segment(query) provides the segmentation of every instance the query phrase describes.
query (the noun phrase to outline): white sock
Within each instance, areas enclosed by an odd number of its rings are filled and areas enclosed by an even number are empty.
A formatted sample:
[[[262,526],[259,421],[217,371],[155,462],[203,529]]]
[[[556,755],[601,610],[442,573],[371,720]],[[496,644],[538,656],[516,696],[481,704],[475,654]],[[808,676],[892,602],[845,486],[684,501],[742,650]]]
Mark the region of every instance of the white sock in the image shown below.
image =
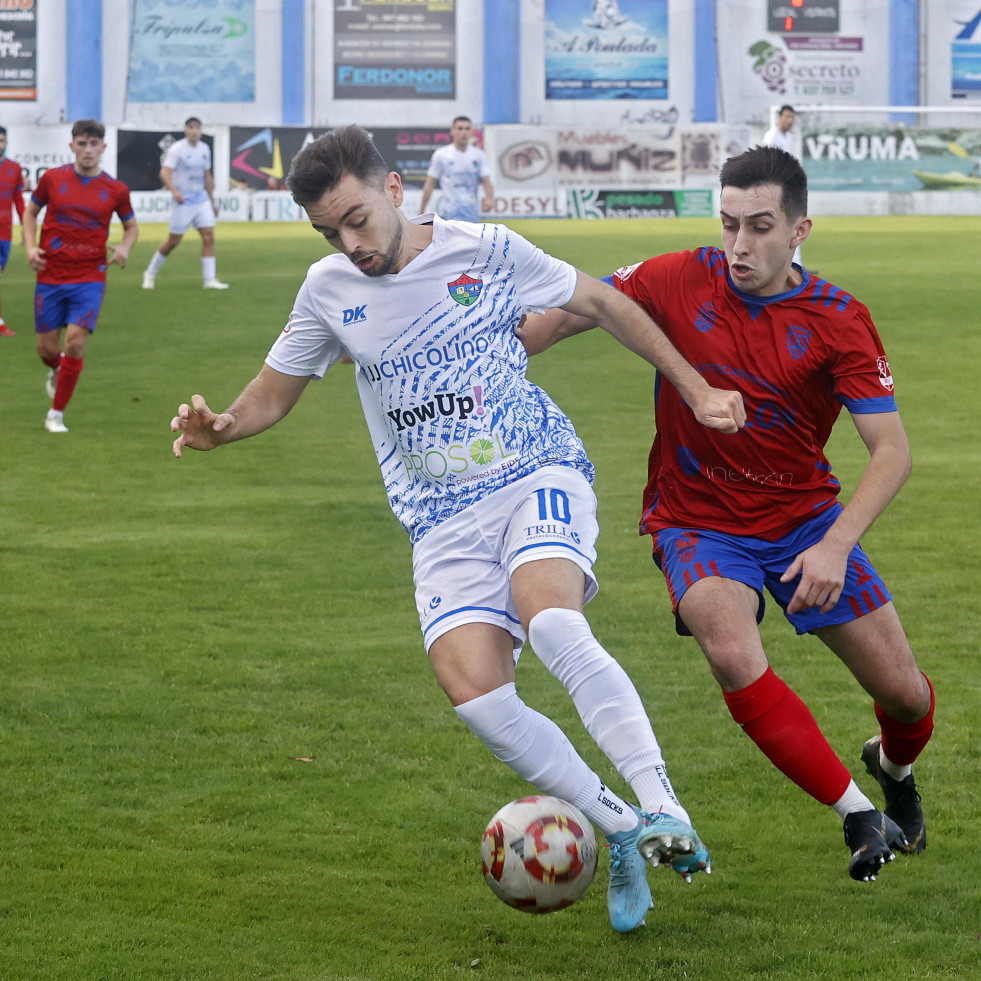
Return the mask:
[[[159,249],[154,253],[146,270],[148,273],[154,276],[159,272],[168,257],[161,253]]]
[[[879,753],[879,764],[882,771],[895,780],[901,781],[911,774],[912,770],[912,765],[900,765],[892,763],[884,754],[880,742]]]
[[[203,280],[206,282],[216,279],[216,256],[205,256],[201,258]]]
[[[625,670],[596,640],[584,615],[573,610],[553,608],[539,612],[529,623],[529,640],[539,658],[571,695],[586,729],[637,795],[642,809],[652,813],[663,811],[690,823],[689,816],[678,800],[669,779],[661,750],[639,695]]]
[[[515,684],[510,683],[455,707],[456,712],[466,725],[491,751],[495,756],[543,793],[564,799],[578,808],[606,834],[635,827],[637,820],[630,806],[603,787],[599,777],[591,770],[556,724],[546,717],[528,707],[517,694]]]
[[[843,821],[850,813],[872,810],[876,807],[870,800],[858,787],[854,780],[851,780],[848,787],[842,797],[836,802],[831,805]]]

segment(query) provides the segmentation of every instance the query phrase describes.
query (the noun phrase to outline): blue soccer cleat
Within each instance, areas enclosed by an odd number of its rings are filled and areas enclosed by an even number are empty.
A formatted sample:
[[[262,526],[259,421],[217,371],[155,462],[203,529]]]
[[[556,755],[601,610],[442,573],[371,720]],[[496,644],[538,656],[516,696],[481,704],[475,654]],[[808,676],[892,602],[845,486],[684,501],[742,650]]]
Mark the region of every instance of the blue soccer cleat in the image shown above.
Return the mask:
[[[616,931],[626,933],[643,924],[646,913],[652,906],[652,899],[647,877],[647,863],[638,849],[638,844],[646,830],[648,817],[635,807],[639,819],[636,827],[630,830],[607,835],[610,859],[610,882],[607,899],[611,924]]]
[[[690,883],[692,874],[703,871],[711,875],[711,862],[709,852],[692,826],[681,820],[662,812],[654,815],[643,814],[645,826],[641,834],[638,848],[645,859],[655,866],[666,864]]]

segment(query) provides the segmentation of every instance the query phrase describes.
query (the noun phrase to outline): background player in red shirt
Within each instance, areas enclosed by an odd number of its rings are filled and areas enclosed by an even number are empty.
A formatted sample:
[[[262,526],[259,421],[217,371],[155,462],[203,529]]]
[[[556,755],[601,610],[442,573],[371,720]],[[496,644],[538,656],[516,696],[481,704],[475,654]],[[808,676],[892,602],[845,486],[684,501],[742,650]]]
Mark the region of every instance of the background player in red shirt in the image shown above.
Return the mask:
[[[12,215],[11,206],[16,208],[18,216],[22,221],[25,207],[23,199],[24,184],[20,165],[6,158],[7,138],[7,131],[5,127],[0,126],[0,275],[4,270],[9,258],[12,234]],[[0,314],[0,336],[16,337],[16,332],[10,329]]]
[[[46,388],[53,401],[45,419],[45,429],[56,434],[68,431],[62,418],[84,364],[84,352],[89,337],[95,329],[105,291],[106,271],[109,264],[125,267],[131,247],[138,239],[138,227],[126,185],[101,170],[105,126],[94,120],[80,120],[73,125],[71,147],[76,163],[44,171],[23,214],[23,236],[28,262],[37,273],[35,301],[35,327],[39,357],[50,368]],[[106,251],[112,214],[119,215],[124,231],[122,242]],[[37,218],[42,208],[47,208],[41,232],[40,248],[36,242]]]
[[[714,386],[740,389],[746,402],[747,424],[737,435],[721,435],[698,427],[674,387],[660,378],[656,390],[656,435],[651,451],[641,530],[653,535],[655,560],[666,577],[679,633],[693,635],[705,654],[735,721],[785,775],[842,817],[853,879],[871,881],[896,849],[916,853],[926,846],[925,823],[910,767],[933,733],[933,688],[917,664],[886,587],[857,542],[903,485],[910,471],[910,447],[895,404],[892,374],[868,310],[847,293],[792,264],[793,251],[809,237],[806,175],[796,158],[777,147],[758,146],[728,160],[721,170],[722,249],[708,248],[659,256],[617,272],[612,283],[643,306],[687,360]],[[860,756],[886,796],[885,817],[857,786],[802,701],[769,667],[758,626],[764,612],[764,585],[799,633],[811,632],[838,655],[873,699],[881,732],[866,743]],[[838,503],[839,488],[823,450],[842,405],[847,409],[871,457],[847,505]],[[592,325],[559,310],[528,320],[522,337],[531,352]]]

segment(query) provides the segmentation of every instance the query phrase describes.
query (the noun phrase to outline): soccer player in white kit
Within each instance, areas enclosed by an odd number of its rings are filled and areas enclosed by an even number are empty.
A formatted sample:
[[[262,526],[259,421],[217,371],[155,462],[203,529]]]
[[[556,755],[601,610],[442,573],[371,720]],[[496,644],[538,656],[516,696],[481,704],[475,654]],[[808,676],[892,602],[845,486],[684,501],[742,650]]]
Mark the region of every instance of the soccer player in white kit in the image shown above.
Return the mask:
[[[213,195],[214,187],[210,146],[201,140],[202,126],[200,119],[192,116],[186,120],[183,139],[176,141],[167,151],[160,172],[161,182],[173,196],[168,238],[156,251],[143,275],[143,289],[154,289],[156,277],[170,253],[179,245],[184,235],[193,224],[203,239],[201,257],[203,288],[226,290],[229,285],[217,279],[214,235],[217,213]]]
[[[432,155],[422,193],[420,212],[425,214],[431,196],[438,183],[441,193],[438,212],[444,219],[481,222],[481,206],[486,212],[492,208],[494,195],[489,166],[484,151],[473,144],[472,122],[467,116],[458,116],[453,121],[450,133],[453,142],[436,150]],[[480,202],[478,191],[483,188],[484,198]]]
[[[317,139],[295,157],[287,185],[315,228],[338,250],[311,266],[286,325],[258,374],[226,411],[216,414],[198,394],[171,420],[176,457],[186,448],[205,450],[259,433],[286,416],[307,385],[347,353],[357,364],[357,385],[391,506],[412,540],[415,593],[425,643],[436,677],[462,719],[493,753],[541,792],[569,800],[599,826],[610,844],[609,913],[613,927],[623,933],[640,925],[651,903],[645,860],[669,864],[684,877],[709,866],[709,856],[672,789],[658,743],[639,696],[625,671],[598,643],[581,611],[598,588],[592,570],[597,532],[591,465],[571,423],[550,398],[525,378],[526,353],[513,331],[527,308],[559,306],[588,315],[671,379],[701,422],[732,433],[745,421],[741,397],[710,388],[631,300],[538,249],[503,225],[447,222],[433,215],[409,220],[402,213],[403,187],[361,127],[350,126]],[[637,808],[603,785],[556,724],[522,702],[515,689],[515,662],[527,637],[539,658],[569,691],[586,728],[639,798]]]

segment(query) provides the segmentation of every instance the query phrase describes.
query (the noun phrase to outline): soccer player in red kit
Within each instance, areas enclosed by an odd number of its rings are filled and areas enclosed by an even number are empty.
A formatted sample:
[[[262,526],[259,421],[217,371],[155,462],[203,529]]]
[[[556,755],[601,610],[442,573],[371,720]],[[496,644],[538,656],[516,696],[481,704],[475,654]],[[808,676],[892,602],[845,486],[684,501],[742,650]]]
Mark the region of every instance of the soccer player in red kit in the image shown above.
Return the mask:
[[[116,264],[124,268],[131,248],[138,238],[138,227],[126,185],[101,170],[101,157],[105,149],[105,126],[94,120],[80,120],[73,125],[71,147],[76,162],[43,172],[22,219],[25,250],[29,264],[38,273],[35,300],[35,326],[38,354],[50,370],[46,389],[53,402],[44,422],[46,430],[53,433],[67,432],[63,416],[84,365],[84,352],[89,337],[95,329],[105,291],[107,266]],[[119,215],[124,231],[121,243],[106,250],[112,214]],[[36,243],[37,218],[42,208],[47,208],[41,232],[40,248]]]
[[[843,821],[852,878],[870,882],[896,850],[919,853],[926,845],[925,822],[910,768],[933,733],[934,690],[918,666],[887,589],[858,542],[910,474],[910,447],[897,409],[889,364],[867,308],[846,292],[792,264],[793,251],[809,236],[806,175],[796,158],[777,147],[757,146],[725,162],[721,174],[722,249],[711,247],[659,256],[617,271],[611,282],[647,310],[684,357],[713,385],[742,391],[748,420],[737,435],[721,435],[699,427],[674,387],[659,379],[655,393],[655,432],[640,531],[653,536],[654,558],[666,578],[679,633],[694,636],[706,656],[732,716],[776,767],[818,801],[834,808]],[[765,611],[764,586],[799,633],[813,633],[843,661],[872,699],[881,733],[866,742],[860,757],[882,788],[886,804],[884,816],[857,786],[803,702],[769,667],[758,627]],[[843,405],[869,451],[869,461],[847,505],[838,502],[840,487],[823,449]],[[531,352],[592,326],[559,310],[528,320],[521,336]]]
[[[18,216],[22,221],[25,207],[23,199],[24,184],[20,165],[6,157],[7,139],[7,130],[0,125],[0,275],[3,271],[9,259],[12,235],[12,207],[16,208]],[[0,310],[0,336],[14,337],[16,333],[5,323]]]

